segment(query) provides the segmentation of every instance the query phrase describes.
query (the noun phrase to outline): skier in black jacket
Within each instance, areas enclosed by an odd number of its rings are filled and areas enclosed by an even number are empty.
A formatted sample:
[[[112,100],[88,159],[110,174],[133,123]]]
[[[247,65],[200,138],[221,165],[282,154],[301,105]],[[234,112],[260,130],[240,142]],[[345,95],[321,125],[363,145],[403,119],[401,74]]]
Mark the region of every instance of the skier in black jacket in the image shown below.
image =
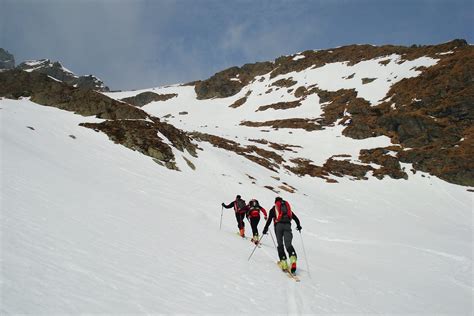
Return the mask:
[[[295,221],[297,225],[296,229],[300,232],[302,228],[299,220],[295,213],[291,209],[291,205],[280,197],[275,198],[275,205],[270,209],[268,218],[263,231],[263,235],[268,232],[268,228],[273,218],[276,238],[277,240],[277,248],[280,261],[278,262],[282,270],[288,270],[287,258],[284,249],[284,244],[290,256],[290,264],[292,273],[296,272],[296,267],[297,255],[293,246],[292,245],[292,238],[293,238],[291,226],[291,220]]]
[[[244,219],[246,211],[244,208],[245,208],[246,204],[244,200],[243,199],[242,200],[240,195],[237,195],[235,200],[231,202],[227,205],[224,203],[220,204],[227,209],[232,208],[234,208],[234,210],[239,230],[239,232],[241,237],[245,237],[245,226]]]

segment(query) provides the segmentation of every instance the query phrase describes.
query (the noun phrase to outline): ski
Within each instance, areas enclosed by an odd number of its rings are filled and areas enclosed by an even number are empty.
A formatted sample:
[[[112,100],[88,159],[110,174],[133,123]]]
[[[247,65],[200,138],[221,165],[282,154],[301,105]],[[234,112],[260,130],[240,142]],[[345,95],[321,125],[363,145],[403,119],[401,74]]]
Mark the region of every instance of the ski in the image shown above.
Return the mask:
[[[291,272],[289,268],[286,270],[282,270],[278,262],[276,262],[277,265],[279,269],[280,270],[285,273],[288,277],[292,279],[296,282],[300,282],[299,276],[298,278],[295,274],[294,274]]]

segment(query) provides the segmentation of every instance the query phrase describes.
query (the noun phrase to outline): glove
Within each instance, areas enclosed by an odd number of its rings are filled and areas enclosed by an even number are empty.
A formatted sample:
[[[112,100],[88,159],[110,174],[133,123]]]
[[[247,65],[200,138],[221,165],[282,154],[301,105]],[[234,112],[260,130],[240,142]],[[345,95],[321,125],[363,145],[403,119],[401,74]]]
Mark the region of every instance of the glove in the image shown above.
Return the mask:
[[[225,203],[220,204],[223,206],[221,207],[225,207]]]
[[[302,227],[300,226],[298,226],[296,227],[297,231],[301,231],[302,229]]]
[[[263,235],[264,233],[264,235],[268,233],[268,228],[264,228],[263,232],[262,233]]]
[[[265,215],[264,220],[267,220],[267,216],[266,217]]]

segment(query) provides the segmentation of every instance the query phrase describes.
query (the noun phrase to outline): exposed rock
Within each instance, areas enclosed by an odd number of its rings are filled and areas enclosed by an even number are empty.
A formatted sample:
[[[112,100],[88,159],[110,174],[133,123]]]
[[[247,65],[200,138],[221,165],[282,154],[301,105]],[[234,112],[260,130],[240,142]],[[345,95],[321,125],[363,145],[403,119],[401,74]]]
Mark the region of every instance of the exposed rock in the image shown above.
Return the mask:
[[[162,122],[157,118],[150,116],[140,109],[126,103],[117,101],[95,91],[76,88],[50,78],[45,74],[37,72],[27,72],[18,70],[0,71],[0,96],[11,98],[18,98],[23,96],[30,97],[32,101],[42,105],[50,106],[70,111],[86,116],[94,115],[99,118],[109,119],[101,123],[84,123],[80,125],[105,133],[115,142],[154,158],[158,162],[171,169],[177,169],[173,152],[168,143],[172,144],[177,149],[182,151],[186,150],[195,157],[197,147],[184,132],[167,123]],[[166,140],[161,138],[158,133],[167,138]]]
[[[220,72],[206,80],[196,82],[195,89],[199,99],[203,99],[227,97],[234,95],[237,93],[257,76],[269,73],[271,78],[294,71],[298,72],[311,67],[321,67],[328,63],[343,62],[348,61],[350,66],[359,62],[393,54],[398,54],[402,56],[402,61],[415,59],[424,56],[430,56],[438,59],[438,53],[442,53],[450,50],[469,47],[465,40],[455,40],[450,42],[439,45],[434,45],[410,47],[387,45],[382,46],[364,45],[355,45],[345,46],[328,50],[313,51],[309,50],[299,54],[304,56],[304,58],[294,60],[295,55],[279,57],[274,62],[270,62],[247,64],[242,67],[233,67]],[[236,78],[240,80],[230,80]]]
[[[338,177],[342,177],[346,175],[350,176],[358,180],[367,179],[366,176],[367,172],[373,170],[371,166],[355,164],[347,160],[337,160],[330,158],[325,163],[323,166],[323,169],[332,174]]]
[[[144,92],[132,97],[129,97],[121,99],[123,101],[138,107],[141,107],[152,102],[159,101],[166,101],[170,99],[179,96],[176,94],[158,94],[153,92],[147,91],[149,92]]]
[[[363,78],[361,79],[362,83],[363,84],[367,84],[376,80],[378,78]]]
[[[392,150],[400,151],[400,147],[392,147],[388,148],[377,148],[368,150],[364,150],[364,149],[360,151],[359,159],[363,162],[368,164],[373,163],[383,166],[380,168],[375,170],[373,173],[374,176],[380,179],[387,175],[395,179],[408,179],[408,175],[403,171],[401,170],[401,166],[397,157],[389,154],[394,151]]]
[[[322,126],[316,123],[317,119],[290,118],[291,119],[274,120],[261,122],[243,121],[239,124],[241,125],[251,127],[257,127],[270,126],[275,129],[283,128],[294,129],[304,129],[308,131],[321,130]]]
[[[0,48],[0,70],[7,69],[13,69],[15,66],[15,60],[13,55],[4,49],[2,48]]]
[[[242,97],[244,98],[241,98],[237,100],[232,104],[228,107],[235,108],[240,107],[242,105],[247,101],[247,97]]]
[[[287,151],[296,152],[291,148],[301,148],[301,146],[295,145],[284,144],[280,144],[272,142],[270,142],[264,139],[249,139],[249,141],[255,142],[261,144],[268,145],[272,148],[279,151]]]
[[[287,78],[289,79],[282,79],[278,80],[273,83],[272,82],[272,86],[283,87],[290,87],[298,83],[291,78]]]
[[[283,163],[284,161],[282,157],[276,153],[272,151],[262,149],[256,146],[249,146],[245,147],[231,140],[225,139],[225,138],[209,134],[202,133],[196,132],[190,133],[192,138],[201,141],[205,141],[211,143],[213,146],[234,152],[270,170],[275,171],[278,169],[278,165]]]
[[[153,122],[134,120],[116,120],[112,121],[105,121],[101,123],[82,123],[79,125],[103,132],[108,135],[110,139],[117,143],[134,150],[136,150],[144,154],[154,158],[164,163],[167,168],[171,169],[178,170],[174,160],[174,156],[171,147],[165,143],[163,139],[158,136],[157,132],[158,128],[158,124]]]
[[[71,86],[76,87],[83,89],[87,89],[101,91],[109,91],[109,88],[105,86],[103,82],[96,77],[92,75],[82,76],[78,76],[73,73],[67,69],[59,62],[53,62],[48,59],[42,59],[40,60],[32,60],[26,61],[18,65],[16,68],[22,70],[29,72],[37,72],[45,74],[53,78],[63,82]]]
[[[328,179],[329,173],[323,167],[319,166],[313,164],[311,160],[303,158],[295,158],[290,160],[295,166],[285,166],[287,169],[297,175],[302,176],[308,175],[312,177],[317,177],[325,179]]]
[[[195,86],[195,90],[197,94],[198,99],[207,99],[216,97],[220,98],[224,97],[228,97],[236,94],[245,86],[257,76],[265,74],[269,72],[273,69],[273,64],[269,62],[265,62],[261,63],[247,64],[240,68],[238,67],[233,67],[217,73],[209,79],[202,81],[198,81]],[[238,77],[239,80],[230,80]]]
[[[260,111],[264,111],[268,109],[280,110],[298,107],[299,106],[301,105],[301,102],[297,100],[298,101],[286,102],[280,102],[272,104],[261,106],[256,110],[256,112]]]
[[[46,75],[38,72],[28,72],[14,69],[14,70],[0,72],[0,96],[16,99],[20,97],[31,97],[32,101],[42,105],[51,106],[70,111],[86,116],[90,116],[94,115],[99,118],[108,119],[144,119],[149,116],[143,111],[127,104],[112,99],[104,95],[94,91],[75,88],[63,83],[50,78]]]

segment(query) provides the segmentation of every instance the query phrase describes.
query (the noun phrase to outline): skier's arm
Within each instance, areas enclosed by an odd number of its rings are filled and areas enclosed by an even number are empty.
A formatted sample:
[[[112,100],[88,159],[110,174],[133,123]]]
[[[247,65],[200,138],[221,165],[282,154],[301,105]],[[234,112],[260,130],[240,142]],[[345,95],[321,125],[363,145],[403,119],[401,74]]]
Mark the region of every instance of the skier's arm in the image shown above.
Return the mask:
[[[299,232],[301,229],[301,227],[299,219],[293,211],[292,214],[292,219],[296,222],[297,226],[296,230],[297,229]]]
[[[227,209],[235,207],[234,206],[235,201],[233,201],[231,202],[227,205],[224,203],[222,203],[222,206]]]
[[[266,210],[262,207],[260,207],[260,209],[264,215],[264,218],[267,218],[267,214]]]
[[[268,228],[272,220],[275,216],[275,210],[273,206],[272,209],[270,209],[268,218],[264,228],[263,231],[264,235],[268,230]]]

